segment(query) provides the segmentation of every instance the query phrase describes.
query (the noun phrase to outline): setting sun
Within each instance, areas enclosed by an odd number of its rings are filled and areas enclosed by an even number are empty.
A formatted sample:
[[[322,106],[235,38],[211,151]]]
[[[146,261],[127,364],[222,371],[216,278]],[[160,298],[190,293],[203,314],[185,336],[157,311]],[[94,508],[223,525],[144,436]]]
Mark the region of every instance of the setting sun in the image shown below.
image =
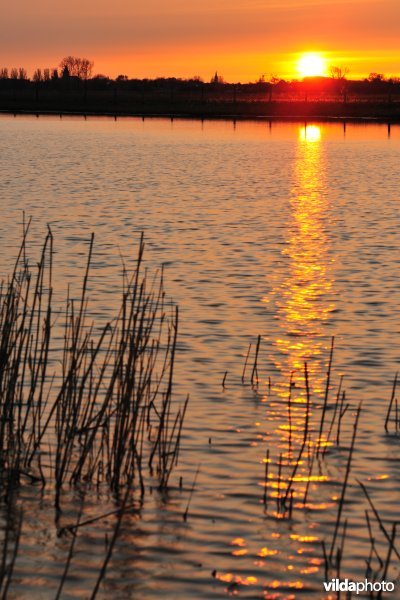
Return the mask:
[[[320,54],[312,52],[308,52],[301,55],[301,56],[297,64],[297,69],[299,74],[303,77],[322,76],[326,74],[327,66],[326,61]]]

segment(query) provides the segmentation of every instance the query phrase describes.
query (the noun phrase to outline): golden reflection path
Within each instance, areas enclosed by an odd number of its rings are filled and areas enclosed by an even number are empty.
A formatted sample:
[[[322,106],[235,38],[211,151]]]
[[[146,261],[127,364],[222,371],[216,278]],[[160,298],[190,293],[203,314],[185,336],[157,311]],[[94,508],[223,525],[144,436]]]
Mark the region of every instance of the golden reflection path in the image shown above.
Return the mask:
[[[326,324],[334,307],[330,294],[332,286],[331,264],[332,260],[329,255],[330,242],[326,230],[326,221],[328,217],[328,200],[325,191],[325,176],[326,164],[321,142],[322,131],[320,126],[310,125],[299,128],[297,151],[294,169],[294,179],[290,203],[291,212],[289,222],[286,230],[287,242],[282,254],[289,259],[289,272],[286,278],[274,288],[272,295],[275,297],[276,313],[281,332],[273,341],[275,348],[280,351],[274,353],[277,366],[286,379],[293,370],[302,377],[305,362],[309,361],[309,372],[313,377],[312,386],[315,392],[321,390],[325,374],[321,363],[328,358],[330,341],[326,329]]]
[[[227,585],[226,592],[232,595],[238,586],[263,586],[263,597],[269,600],[295,600],[308,589],[311,580],[320,571],[322,562],[319,547],[320,538],[314,527],[319,514],[336,506],[330,490],[320,488],[330,479],[325,473],[313,471],[313,462],[309,454],[316,441],[311,437],[308,423],[309,405],[305,400],[304,363],[307,362],[313,393],[321,391],[325,388],[326,365],[329,359],[330,335],[328,328],[329,317],[334,307],[331,295],[333,281],[331,271],[330,242],[326,225],[330,213],[325,181],[326,163],[321,140],[322,129],[314,124],[299,129],[290,201],[290,212],[285,230],[286,242],[282,257],[285,267],[285,274],[273,287],[271,295],[263,299],[267,303],[273,303],[278,326],[273,337],[273,359],[280,373],[280,380],[273,384],[274,393],[287,402],[290,383],[300,382],[291,393],[290,421],[280,401],[267,395],[264,400],[269,402],[266,418],[269,423],[266,433],[267,455],[261,457],[262,465],[270,464],[263,480],[258,484],[267,490],[265,497],[268,502],[267,514],[273,518],[268,545],[259,546],[255,551],[252,543],[241,537],[235,537],[230,543],[229,554],[237,560],[253,559],[253,566],[260,567],[260,576],[254,576],[252,572],[216,572],[215,577]],[[278,526],[285,518],[287,506],[282,510],[279,501],[290,497],[295,511],[304,510],[315,514],[299,527],[299,532]],[[266,577],[265,570],[276,569],[276,579]],[[299,454],[308,431],[307,448]]]
[[[329,235],[326,227],[329,216],[329,202],[326,191],[326,159],[321,141],[322,129],[315,124],[299,128],[290,201],[290,211],[285,230],[285,246],[281,253],[286,272],[273,287],[271,295],[263,299],[267,303],[273,303],[278,326],[273,336],[273,360],[280,373],[279,381],[274,382],[273,391],[286,402],[288,413],[282,410],[282,403],[264,398],[269,402],[267,419],[272,426],[267,434],[268,454],[261,462],[269,464],[268,474],[261,485],[267,485],[268,510],[277,523],[285,517],[286,512],[279,507],[280,500],[288,498],[289,489],[295,510],[307,509],[316,515],[334,506],[330,493],[319,489],[316,497],[317,485],[328,482],[328,475],[313,472],[313,462],[310,458],[311,448],[316,442],[310,434],[309,426],[310,411],[304,384],[304,363],[307,362],[312,392],[317,393],[324,389],[330,346],[329,317],[335,306],[331,296],[333,282]],[[307,576],[313,576],[320,571],[321,560],[317,546],[319,538],[314,532],[316,523],[309,520],[303,532],[289,534],[291,542],[296,541],[298,545],[295,557],[291,549],[264,547],[257,554],[256,565],[269,561],[277,549],[282,566],[281,578],[263,582],[265,599],[286,598],[294,600],[308,585]],[[245,539],[237,539],[231,543],[236,547],[230,552],[234,557],[248,555]],[[276,536],[285,536],[285,530],[277,526]],[[304,447],[306,432],[308,448],[299,454],[299,449]],[[232,581],[231,573],[225,581]]]

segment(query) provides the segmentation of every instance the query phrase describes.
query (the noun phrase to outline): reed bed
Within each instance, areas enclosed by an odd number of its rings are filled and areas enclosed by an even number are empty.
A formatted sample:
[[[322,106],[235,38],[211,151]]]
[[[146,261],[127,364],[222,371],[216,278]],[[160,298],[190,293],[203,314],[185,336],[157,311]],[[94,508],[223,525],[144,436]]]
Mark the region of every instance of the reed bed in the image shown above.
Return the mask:
[[[123,267],[120,303],[115,315],[101,328],[90,319],[90,277],[94,248],[94,235],[90,239],[86,266],[79,295],[68,293],[62,314],[54,309],[53,274],[54,239],[49,228],[37,263],[31,264],[28,255],[29,222],[24,228],[22,242],[11,276],[0,287],[0,470],[4,525],[0,562],[0,600],[6,599],[12,585],[23,526],[23,511],[18,502],[18,491],[23,481],[48,488],[53,495],[59,535],[71,537],[55,594],[56,599],[62,597],[74,559],[80,531],[95,522],[114,516],[114,525],[89,598],[96,598],[106,574],[125,513],[139,510],[130,497],[135,491],[142,500],[149,482],[164,490],[168,487],[172,471],[178,461],[182,432],[188,400],[177,403],[174,396],[174,370],[179,319],[178,309],[166,301],[162,269],[150,280],[143,264],[144,240],[141,236],[134,270],[130,273]],[[342,576],[351,521],[346,513],[349,492],[358,487],[366,504],[365,521],[369,542],[366,547],[365,576],[373,581],[387,578],[394,559],[400,559],[400,551],[396,540],[398,523],[385,520],[365,484],[354,479],[352,471],[363,406],[354,406],[348,401],[341,376],[332,395],[334,372],[334,341],[332,337],[324,389],[320,398],[314,398],[309,367],[305,362],[301,379],[291,373],[287,388],[285,433],[276,447],[266,447],[263,462],[261,503],[265,519],[294,521],[298,514],[307,512],[316,486],[333,451],[344,454],[343,480],[337,482],[338,492],[332,522],[321,545],[326,580]],[[249,345],[241,376],[242,385],[248,383],[257,395],[264,380],[269,398],[272,393],[271,377],[261,379],[260,358],[262,339],[258,336],[256,343]],[[90,488],[110,490],[117,503],[116,510],[84,519],[84,494]],[[82,500],[76,519],[63,527],[59,525],[65,495],[72,489],[79,490]],[[396,393],[397,379],[396,374],[383,426],[387,434],[397,434],[400,426]],[[190,489],[182,521],[187,522],[200,468],[199,464]],[[222,387],[225,391],[228,372],[224,371]]]
[[[53,494],[57,524],[62,513],[64,493],[75,488],[83,498],[76,524],[58,528],[58,536],[71,535],[71,541],[55,597],[61,598],[74,555],[77,537],[81,527],[114,515],[115,525],[90,598],[94,599],[99,590],[114,548],[125,512],[137,509],[137,493],[142,499],[146,489],[146,477],[162,490],[167,488],[172,471],[178,460],[182,430],[188,399],[178,405],[174,397],[174,372],[179,316],[178,309],[166,300],[162,268],[150,281],[143,264],[144,240],[141,235],[135,266],[131,273],[123,267],[120,305],[114,317],[102,327],[96,327],[90,316],[89,304],[90,272],[94,248],[94,234],[90,240],[87,261],[80,293],[76,299],[69,291],[62,312],[54,309],[53,274],[54,239],[49,228],[37,263],[31,263],[28,256],[29,223],[24,226],[22,241],[11,275],[0,287],[0,485],[4,525],[0,559],[0,600],[8,597],[18,553],[24,515],[17,499],[21,483],[34,483],[47,488]],[[112,491],[119,509],[93,519],[83,519],[85,490],[94,487]],[[63,319],[62,336],[57,320]],[[129,503],[130,494],[135,494],[135,502]]]
[[[352,475],[352,468],[363,405],[353,406],[346,400],[346,393],[343,387],[343,374],[338,379],[336,395],[331,399],[332,378],[333,374],[334,338],[332,338],[328,361],[323,399],[312,399],[308,365],[304,362],[303,386],[299,389],[294,382],[294,371],[289,375],[287,404],[287,426],[282,429],[287,432],[286,452],[279,449],[273,457],[273,448],[267,447],[264,462],[262,505],[267,518],[292,520],[295,511],[307,511],[311,484],[315,469],[321,476],[333,450],[347,455],[342,482],[338,481],[339,489],[336,506],[336,515],[330,527],[331,532],[320,542],[325,566],[325,581],[329,581],[331,577],[341,578],[345,554],[345,544],[350,525],[345,509],[349,488],[360,487],[368,507],[365,511],[365,526],[369,539],[365,561],[365,576],[370,582],[386,581],[393,558],[400,560],[400,552],[396,543],[398,522],[389,522],[381,515],[365,485]],[[251,356],[252,343],[248,346],[241,378],[242,384],[248,383],[257,395],[266,379],[258,376],[260,344],[260,336],[258,336],[251,375],[246,382],[245,375]],[[400,426],[396,393],[398,376],[396,373],[383,426],[388,435],[398,434]],[[303,397],[303,403],[296,406],[304,406],[301,416],[302,428],[295,428],[293,424],[293,388]],[[382,598],[382,592],[369,594],[369,598]],[[271,379],[268,378],[268,399],[271,393]],[[351,433],[350,438],[343,441],[344,431]],[[352,424],[344,421],[352,419]]]
[[[178,406],[173,398],[173,380],[178,328],[178,308],[166,303],[162,270],[150,281],[143,267],[144,240],[141,236],[135,268],[130,275],[124,267],[120,306],[114,318],[98,330],[90,319],[88,294],[94,239],[92,234],[80,295],[76,299],[69,293],[65,303],[62,349],[57,351],[54,332],[56,316],[53,304],[53,234],[49,228],[37,265],[32,266],[27,256],[28,224],[24,229],[22,242],[11,277],[1,285],[0,296],[0,458],[3,476],[14,486],[23,478],[54,487],[54,504],[59,512],[62,507],[63,490],[70,485],[107,485],[117,495],[124,489],[133,487],[144,495],[146,475],[156,476],[160,488],[167,487],[172,470],[178,459],[181,435],[188,399]]]
[[[311,387],[309,370],[307,362],[304,363],[302,392],[304,396],[302,418],[302,431],[295,428],[293,420],[293,389],[299,390],[294,381],[294,371],[290,375],[290,379],[288,383],[287,412],[288,423],[286,429],[288,446],[286,452],[280,452],[277,460],[273,460],[272,451],[267,448],[265,462],[264,486],[263,501],[265,507],[268,503],[268,494],[269,478],[274,476],[271,472],[271,462],[277,471],[276,518],[285,518],[293,513],[293,498],[302,498],[302,502],[297,506],[306,506],[314,465],[319,464],[329,450],[335,446],[340,448],[344,417],[351,407],[346,401],[346,392],[342,390],[343,376],[340,377],[336,397],[330,402],[330,398],[334,344],[334,338],[332,338],[327,371],[323,401],[313,400],[311,396]],[[261,380],[258,374],[258,365],[261,339],[258,335],[251,376],[248,381],[254,391],[258,393]],[[296,478],[300,469],[304,469],[304,464],[308,464],[305,488],[302,484],[296,489]],[[349,455],[350,462],[354,447],[361,407],[360,405],[355,413],[354,432]],[[250,344],[246,356],[241,380],[245,383],[245,375],[250,356],[252,344]],[[268,377],[268,396],[271,392],[271,378]]]

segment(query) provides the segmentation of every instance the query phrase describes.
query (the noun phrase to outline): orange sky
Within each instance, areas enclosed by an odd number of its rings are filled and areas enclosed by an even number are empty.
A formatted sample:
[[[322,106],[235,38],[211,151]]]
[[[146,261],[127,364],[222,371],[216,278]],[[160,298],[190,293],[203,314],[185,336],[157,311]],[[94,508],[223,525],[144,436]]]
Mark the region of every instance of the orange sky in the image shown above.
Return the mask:
[[[229,81],[247,81],[257,79],[261,74],[292,78],[296,77],[295,63],[300,52],[312,50],[324,53],[330,64],[348,66],[352,78],[366,77],[371,71],[400,76],[400,0],[280,0],[141,0],[72,0],[55,4],[53,0],[12,0],[0,9],[2,28],[0,39],[0,67],[26,66],[30,75],[36,67],[54,67],[66,54],[85,56],[95,61],[95,72],[115,76],[121,73],[134,77],[178,76],[183,77],[199,75],[208,80],[216,70]]]

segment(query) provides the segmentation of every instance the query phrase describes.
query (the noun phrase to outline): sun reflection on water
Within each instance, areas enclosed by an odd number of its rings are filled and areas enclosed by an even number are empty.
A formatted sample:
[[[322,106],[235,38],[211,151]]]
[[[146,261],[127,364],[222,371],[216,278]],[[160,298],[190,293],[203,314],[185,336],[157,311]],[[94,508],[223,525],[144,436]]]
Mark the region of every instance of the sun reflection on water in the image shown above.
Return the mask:
[[[316,125],[307,125],[299,129],[296,161],[294,169],[294,178],[290,203],[290,219],[286,232],[286,245],[281,255],[288,260],[288,275],[272,292],[276,299],[277,315],[282,332],[274,341],[282,358],[277,366],[286,377],[292,371],[303,372],[304,362],[312,358],[313,362],[309,367],[310,373],[323,375],[321,368],[322,355],[326,356],[329,344],[325,334],[325,326],[334,307],[330,294],[333,282],[331,271],[330,243],[326,228],[326,221],[328,217],[329,202],[325,192],[325,158],[321,143],[321,128]],[[315,391],[322,382],[314,378],[313,385]]]
[[[312,142],[319,142],[321,139],[321,127],[317,125],[306,125],[299,130],[299,137],[301,141]]]
[[[270,463],[262,484],[267,490],[269,515],[277,522],[287,518],[278,505],[280,499],[290,497],[294,510],[305,510],[310,514],[318,514],[334,507],[334,503],[319,495],[317,499],[311,497],[317,486],[329,482],[329,476],[322,472],[314,472],[310,454],[315,444],[311,437],[307,437],[307,449],[302,457],[297,446],[303,444],[308,427],[311,410],[307,398],[303,364],[307,363],[313,397],[325,389],[325,374],[331,342],[327,329],[331,312],[335,307],[332,297],[333,275],[329,233],[327,225],[329,216],[329,199],[326,193],[326,161],[321,127],[312,125],[299,128],[290,200],[290,210],[285,229],[285,245],[280,255],[285,268],[284,277],[274,284],[271,296],[264,301],[274,303],[274,313],[280,330],[273,340],[275,363],[281,375],[278,381],[274,381],[273,389],[278,398],[268,400],[268,421],[273,423],[274,435],[278,437],[278,457],[262,459],[263,464]],[[298,544],[294,555],[304,558],[305,563],[296,571],[298,575],[305,576],[317,573],[320,568],[318,553],[318,536],[306,532],[291,534],[290,540]],[[307,583],[301,579],[288,580],[282,579],[264,583],[266,598],[295,598]],[[277,550],[264,547],[257,552],[258,559],[269,562]],[[294,568],[293,557],[287,556],[286,571],[291,573]],[[288,407],[288,415],[282,413],[281,398]],[[237,548],[233,554],[243,555]],[[273,507],[276,499],[278,509]]]

